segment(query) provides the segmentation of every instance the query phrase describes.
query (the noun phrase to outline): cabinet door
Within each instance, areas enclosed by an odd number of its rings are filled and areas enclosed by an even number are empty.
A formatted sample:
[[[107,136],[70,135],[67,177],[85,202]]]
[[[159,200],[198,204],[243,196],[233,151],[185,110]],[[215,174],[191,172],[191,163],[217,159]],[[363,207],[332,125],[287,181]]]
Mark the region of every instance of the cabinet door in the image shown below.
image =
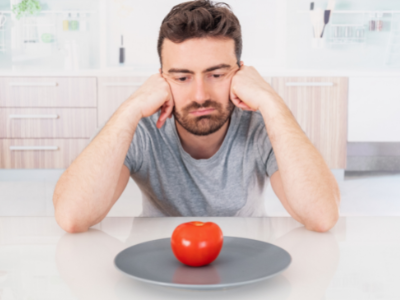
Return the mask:
[[[352,77],[349,81],[349,125],[348,140],[352,142],[400,142],[400,77]]]
[[[97,112],[95,108],[0,108],[0,138],[89,138],[95,132],[97,121]]]
[[[98,106],[98,126],[102,126],[111,116],[124,101],[136,91],[138,87],[140,87],[147,78],[148,77],[99,77],[98,82],[98,93],[99,97]]]
[[[301,127],[313,144],[320,152],[331,169],[344,169],[346,164],[347,123],[348,78],[342,78],[320,77],[315,78],[311,77],[297,77],[293,78],[288,77],[284,78],[272,78],[272,86],[283,99],[291,111]]]
[[[0,107],[97,107],[97,91],[96,78],[92,77],[0,77]]]
[[[67,168],[72,162],[76,158],[89,142],[89,139],[0,139],[0,169],[53,169],[51,168],[62,169]]]

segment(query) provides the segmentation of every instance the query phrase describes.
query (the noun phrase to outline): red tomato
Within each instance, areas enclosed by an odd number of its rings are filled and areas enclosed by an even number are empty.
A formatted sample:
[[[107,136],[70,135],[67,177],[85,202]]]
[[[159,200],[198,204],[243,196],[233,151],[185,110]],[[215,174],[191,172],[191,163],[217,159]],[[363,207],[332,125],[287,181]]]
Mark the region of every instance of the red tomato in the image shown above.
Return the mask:
[[[209,264],[217,258],[222,248],[223,242],[223,235],[222,231],[218,225],[212,222],[202,223],[204,222],[195,221],[181,224],[177,226],[172,235],[171,240],[171,244],[172,250],[177,259],[184,264],[195,267],[197,267]]]

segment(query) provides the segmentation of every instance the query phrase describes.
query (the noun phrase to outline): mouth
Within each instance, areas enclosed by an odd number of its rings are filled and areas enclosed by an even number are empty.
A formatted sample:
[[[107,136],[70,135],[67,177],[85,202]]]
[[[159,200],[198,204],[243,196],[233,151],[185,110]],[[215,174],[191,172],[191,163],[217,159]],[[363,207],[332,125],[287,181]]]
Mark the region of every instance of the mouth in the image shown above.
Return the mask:
[[[206,109],[202,109],[191,111],[190,113],[191,115],[198,116],[207,115],[211,113],[216,109],[213,108],[204,108]]]

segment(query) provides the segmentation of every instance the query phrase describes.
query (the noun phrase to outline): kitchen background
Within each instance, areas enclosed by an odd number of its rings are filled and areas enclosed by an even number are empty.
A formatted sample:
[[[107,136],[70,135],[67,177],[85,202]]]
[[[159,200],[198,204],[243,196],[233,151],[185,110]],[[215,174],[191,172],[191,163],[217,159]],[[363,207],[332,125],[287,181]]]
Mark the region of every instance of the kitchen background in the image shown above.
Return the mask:
[[[11,8],[22,1],[0,0],[0,118],[5,125],[0,131],[0,216],[53,216],[52,196],[55,184],[66,167],[83,148],[98,127],[106,121],[112,112],[151,74],[157,72],[159,65],[156,44],[160,23],[172,6],[182,1],[159,0],[145,1],[123,0],[40,0],[41,10],[36,15],[19,17]],[[332,1],[314,1],[314,9],[310,14],[310,0],[240,0],[228,2],[241,22],[243,35],[243,62],[255,66],[259,71],[285,99],[304,129],[323,154],[338,180],[342,194],[341,215],[400,215],[400,72],[400,1],[336,0],[322,38],[316,38],[314,29],[324,23],[323,10],[332,5]],[[132,180],[108,216],[138,216],[141,211],[141,196],[139,190]],[[270,188],[265,193],[266,212],[272,216],[284,216],[288,215]]]

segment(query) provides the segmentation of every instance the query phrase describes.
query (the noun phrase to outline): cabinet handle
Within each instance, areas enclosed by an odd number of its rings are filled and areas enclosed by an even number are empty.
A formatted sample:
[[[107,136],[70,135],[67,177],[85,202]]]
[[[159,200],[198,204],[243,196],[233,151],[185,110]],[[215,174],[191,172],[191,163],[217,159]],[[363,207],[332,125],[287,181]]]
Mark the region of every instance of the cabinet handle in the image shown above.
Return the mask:
[[[13,86],[15,87],[19,86],[36,87],[47,87],[45,86],[52,87],[57,86],[57,82],[11,82],[10,81],[9,86]]]
[[[8,148],[12,151],[21,150],[57,150],[60,148],[57,146],[11,146]]]
[[[144,83],[104,83],[104,86],[109,87],[139,87]]]
[[[332,86],[334,85],[333,82],[288,82],[287,81],[286,86],[314,86],[318,87],[325,86]]]
[[[35,114],[12,114],[8,116],[10,117],[8,118],[13,119],[57,119],[59,116],[56,114],[38,115],[40,114],[33,115]]]

